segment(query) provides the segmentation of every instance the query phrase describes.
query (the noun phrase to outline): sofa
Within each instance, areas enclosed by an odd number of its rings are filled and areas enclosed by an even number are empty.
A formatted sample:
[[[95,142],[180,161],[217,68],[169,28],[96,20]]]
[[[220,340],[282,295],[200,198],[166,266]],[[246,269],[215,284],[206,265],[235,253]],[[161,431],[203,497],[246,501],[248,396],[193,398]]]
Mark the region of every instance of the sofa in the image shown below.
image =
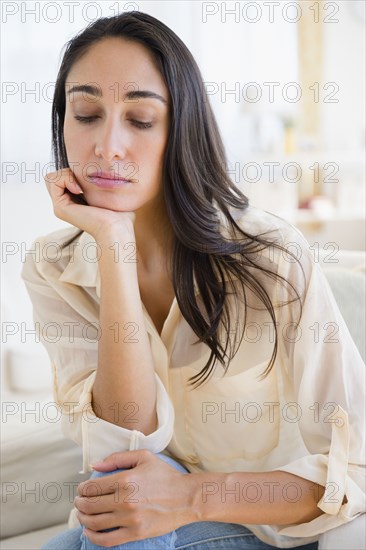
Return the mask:
[[[50,381],[41,389],[37,383],[36,388],[24,387],[24,377],[20,377],[23,382],[18,389],[15,382],[4,388],[2,396],[1,468],[2,496],[1,531],[0,550],[36,550],[51,537],[67,529],[67,520],[76,492],[77,484],[89,477],[78,473],[81,466],[81,449],[72,442],[64,439],[61,432],[58,412],[53,400]],[[341,252],[336,263],[328,263],[326,254],[320,255],[319,260],[344,318],[361,355],[365,361],[365,253]],[[366,548],[366,513],[349,523],[320,535],[319,550],[360,550]],[[44,349],[36,348],[34,360],[37,364],[37,356],[45,364]],[[22,358],[17,363],[5,365],[10,370],[9,377]]]

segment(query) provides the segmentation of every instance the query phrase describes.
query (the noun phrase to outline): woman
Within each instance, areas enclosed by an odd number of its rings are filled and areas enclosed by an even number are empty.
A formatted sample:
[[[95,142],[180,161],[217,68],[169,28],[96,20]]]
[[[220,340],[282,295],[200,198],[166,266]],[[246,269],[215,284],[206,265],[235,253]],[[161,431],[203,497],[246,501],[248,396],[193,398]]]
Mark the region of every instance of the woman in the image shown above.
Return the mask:
[[[93,479],[80,484],[75,502],[74,529],[49,541],[44,548],[92,549],[100,547],[206,549],[297,547],[315,550],[320,533],[354,518],[364,510],[362,487],[362,415],[364,366],[323,275],[301,233],[281,218],[252,207],[227,176],[224,150],[195,60],[180,39],[160,21],[138,11],[96,21],[68,43],[57,80],[53,108],[53,140],[57,172],[45,177],[56,216],[74,226],[37,240],[42,252],[39,264],[28,258],[22,273],[31,297],[42,340],[53,362],[55,398],[63,411],[63,432],[83,446],[83,471],[94,470]]]

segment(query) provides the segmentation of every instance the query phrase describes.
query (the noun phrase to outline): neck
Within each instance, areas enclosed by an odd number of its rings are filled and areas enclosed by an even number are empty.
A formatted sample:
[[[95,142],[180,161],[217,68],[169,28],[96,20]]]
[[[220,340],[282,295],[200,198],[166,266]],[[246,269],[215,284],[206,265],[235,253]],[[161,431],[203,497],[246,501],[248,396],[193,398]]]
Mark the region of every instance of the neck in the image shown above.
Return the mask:
[[[134,225],[137,251],[138,268],[151,273],[160,271],[163,269],[168,268],[172,250],[173,234],[171,225],[164,206],[159,208],[140,209],[136,211],[136,217]]]

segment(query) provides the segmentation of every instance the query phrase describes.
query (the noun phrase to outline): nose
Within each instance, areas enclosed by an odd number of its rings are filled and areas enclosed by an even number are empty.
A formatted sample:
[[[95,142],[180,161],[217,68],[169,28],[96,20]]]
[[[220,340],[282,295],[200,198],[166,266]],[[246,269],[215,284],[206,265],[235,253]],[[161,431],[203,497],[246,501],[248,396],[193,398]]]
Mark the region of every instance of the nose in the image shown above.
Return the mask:
[[[121,121],[116,119],[107,121],[98,128],[95,145],[95,152],[96,156],[101,158],[108,162],[125,159],[128,148],[128,138],[126,132],[123,131]]]

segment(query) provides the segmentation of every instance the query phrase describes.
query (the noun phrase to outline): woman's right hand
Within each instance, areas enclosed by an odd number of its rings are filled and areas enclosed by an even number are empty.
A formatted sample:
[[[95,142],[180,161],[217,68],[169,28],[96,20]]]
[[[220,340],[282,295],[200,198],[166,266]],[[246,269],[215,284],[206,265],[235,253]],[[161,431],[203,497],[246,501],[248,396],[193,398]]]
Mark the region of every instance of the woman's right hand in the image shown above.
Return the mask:
[[[73,173],[68,167],[54,172],[48,173],[45,177],[45,182],[53,203],[54,214],[60,219],[73,225],[88,233],[97,241],[113,230],[124,234],[128,233],[129,237],[134,237],[134,230],[135,212],[118,212],[106,209],[88,205],[82,195],[82,191]]]

